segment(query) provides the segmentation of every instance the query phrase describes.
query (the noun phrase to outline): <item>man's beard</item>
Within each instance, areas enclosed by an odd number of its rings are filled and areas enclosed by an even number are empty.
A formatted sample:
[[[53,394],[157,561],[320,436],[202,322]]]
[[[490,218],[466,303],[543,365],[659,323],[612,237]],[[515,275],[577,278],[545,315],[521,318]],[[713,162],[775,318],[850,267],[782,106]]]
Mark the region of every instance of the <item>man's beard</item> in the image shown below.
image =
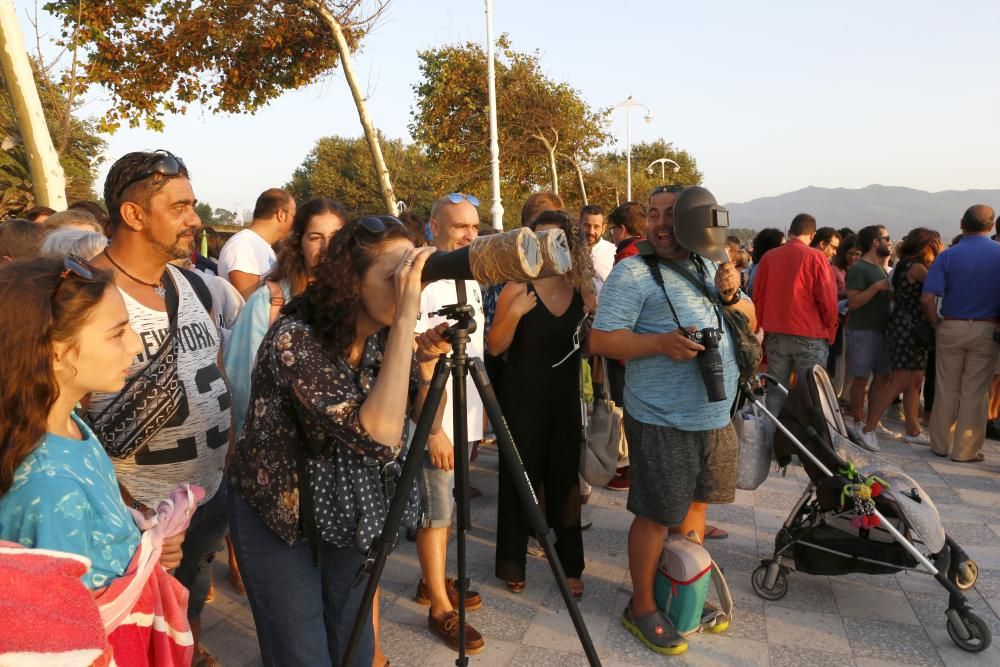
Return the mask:
[[[153,248],[169,258],[168,261],[180,259],[186,259],[190,256],[194,241],[193,237],[189,242],[181,243],[181,237],[187,232],[183,232],[177,235],[173,244],[169,245],[164,244],[154,237],[152,233],[148,228],[143,228],[143,235],[148,244]]]
[[[888,257],[892,255],[892,249],[888,247],[880,247],[877,249],[877,253],[880,258]]]

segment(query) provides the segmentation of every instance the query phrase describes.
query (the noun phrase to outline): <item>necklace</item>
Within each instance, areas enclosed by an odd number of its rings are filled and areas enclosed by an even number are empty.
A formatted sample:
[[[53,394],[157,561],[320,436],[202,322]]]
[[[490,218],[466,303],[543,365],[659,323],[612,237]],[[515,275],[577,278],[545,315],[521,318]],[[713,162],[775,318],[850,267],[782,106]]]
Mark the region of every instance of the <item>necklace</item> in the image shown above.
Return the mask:
[[[154,293],[160,298],[165,300],[165,296],[166,292],[161,280],[156,283],[152,283],[141,280],[132,275],[116,262],[111,256],[109,252],[105,251],[105,255],[115,268],[135,282],[152,288]]]

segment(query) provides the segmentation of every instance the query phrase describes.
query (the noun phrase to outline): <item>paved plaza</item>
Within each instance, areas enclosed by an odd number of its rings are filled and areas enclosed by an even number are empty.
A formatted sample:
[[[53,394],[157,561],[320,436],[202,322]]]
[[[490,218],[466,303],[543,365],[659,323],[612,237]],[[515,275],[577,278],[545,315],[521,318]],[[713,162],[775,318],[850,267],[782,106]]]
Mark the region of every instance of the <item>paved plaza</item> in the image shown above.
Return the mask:
[[[735,618],[727,634],[693,637],[688,652],[678,657],[657,656],[640,645],[620,624],[619,617],[630,595],[625,538],[631,517],[625,509],[626,494],[595,488],[588,511],[595,525],[584,533],[586,592],[579,605],[605,667],[688,664],[835,667],[1000,665],[1000,443],[988,441],[985,465],[958,464],[933,456],[928,448],[882,438],[883,454],[918,481],[937,503],[947,530],[980,565],[980,580],[968,596],[975,612],[993,628],[994,645],[982,654],[965,654],[949,640],[945,624],[946,592],[926,575],[818,577],[791,572],[787,597],[774,603],[761,600],[751,590],[750,573],[772,551],[774,535],[808,480],[800,468],[789,467],[787,477],[776,472],[755,492],[738,491],[736,504],[711,508],[709,520],[730,532],[729,539],[708,543],[714,558],[724,567],[736,601]],[[498,456],[494,447],[482,448],[471,478],[484,494],[472,503],[473,530],[468,537],[470,577],[484,599],[484,607],[468,617],[486,639],[486,651],[471,657],[470,665],[558,666],[587,664],[545,560],[529,558],[526,592],[515,595],[493,576]],[[427,609],[411,601],[420,572],[413,543],[404,541],[390,558],[383,581],[381,638],[393,667],[454,665],[455,656],[426,630]],[[227,667],[261,664],[247,599],[236,595],[228,584],[225,559],[220,552],[215,568],[217,598],[204,612],[204,643]],[[886,421],[891,428],[902,430],[899,422]]]

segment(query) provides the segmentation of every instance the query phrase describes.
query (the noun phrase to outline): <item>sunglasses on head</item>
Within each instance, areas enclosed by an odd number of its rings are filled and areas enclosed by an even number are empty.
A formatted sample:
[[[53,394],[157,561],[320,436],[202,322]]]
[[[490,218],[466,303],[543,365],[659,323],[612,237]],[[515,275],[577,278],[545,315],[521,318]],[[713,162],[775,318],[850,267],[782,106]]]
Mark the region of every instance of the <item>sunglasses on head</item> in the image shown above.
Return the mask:
[[[76,255],[70,254],[64,258],[63,267],[59,275],[59,280],[50,300],[54,301],[63,283],[71,274],[85,281],[92,281],[95,277],[95,272],[92,266],[83,258]]]
[[[480,206],[480,200],[472,195],[455,192],[447,195],[446,197],[449,202],[453,204],[457,204],[463,201],[467,201],[475,207]]]
[[[176,177],[186,170],[185,164],[181,158],[166,151],[156,151],[150,158],[152,161],[149,166],[139,171],[123,186],[118,190],[117,195],[120,198],[126,189],[132,185],[158,174],[169,178]]]
[[[663,185],[657,187],[653,189],[649,196],[650,197],[654,196],[658,194],[665,192],[678,195],[684,190],[684,186],[676,185]]]
[[[403,224],[399,219],[393,216],[366,216],[358,220],[358,224],[360,228],[373,235],[382,235],[391,227],[397,225],[402,226]]]

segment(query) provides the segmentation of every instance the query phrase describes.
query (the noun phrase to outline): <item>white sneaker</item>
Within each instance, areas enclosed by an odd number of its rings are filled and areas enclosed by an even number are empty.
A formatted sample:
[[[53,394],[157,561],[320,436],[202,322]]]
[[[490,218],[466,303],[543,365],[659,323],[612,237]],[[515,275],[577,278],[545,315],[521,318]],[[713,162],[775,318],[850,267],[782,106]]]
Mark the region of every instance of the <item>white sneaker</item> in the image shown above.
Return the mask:
[[[855,442],[866,450],[873,452],[879,452],[881,449],[878,443],[878,438],[875,432],[864,432],[862,422],[857,421],[852,429]]]
[[[875,432],[879,435],[892,438],[897,440],[901,438],[901,434],[892,430],[888,428],[880,421],[877,424]]]
[[[914,435],[904,434],[902,440],[907,443],[925,446],[930,446],[929,436],[922,429],[918,434]]]

